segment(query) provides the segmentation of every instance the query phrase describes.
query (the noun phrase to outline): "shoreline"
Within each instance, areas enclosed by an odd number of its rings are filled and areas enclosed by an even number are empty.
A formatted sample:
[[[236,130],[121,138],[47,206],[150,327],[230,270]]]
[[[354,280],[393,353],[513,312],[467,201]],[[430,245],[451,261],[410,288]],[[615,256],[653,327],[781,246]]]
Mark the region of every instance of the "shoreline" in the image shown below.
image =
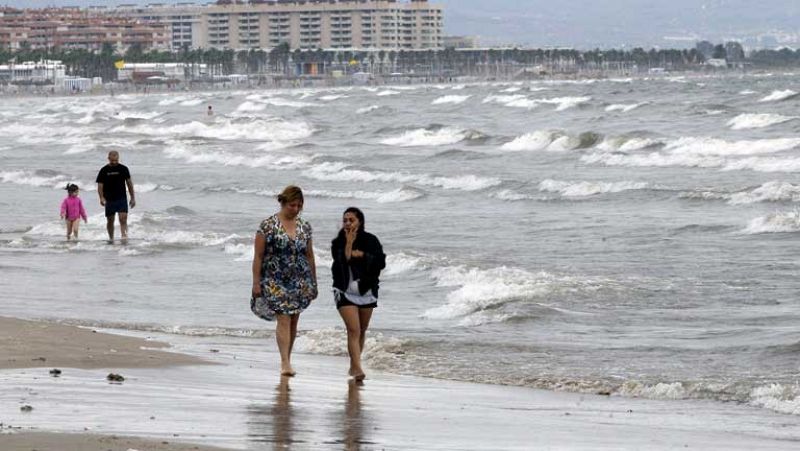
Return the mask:
[[[308,89],[335,90],[364,87],[385,88],[400,86],[450,86],[482,84],[548,83],[571,82],[604,81],[626,79],[636,80],[665,79],[680,77],[703,79],[749,76],[761,76],[778,72],[789,74],[796,74],[795,68],[789,67],[772,70],[762,70],[744,73],[735,71],[721,72],[679,71],[656,74],[645,73],[609,74],[599,76],[562,74],[563,76],[552,76],[544,78],[519,79],[496,77],[484,77],[469,75],[454,77],[450,80],[433,81],[429,80],[408,83],[388,82],[370,83],[328,84],[324,82],[305,85],[261,85],[249,83],[198,83],[194,86],[184,85],[174,88],[164,88],[159,85],[131,85],[134,89],[119,89],[104,86],[99,89],[76,93],[59,91],[45,92],[22,90],[16,91],[5,89],[0,84],[0,98],[64,98],[69,99],[122,96],[183,95],[190,93],[228,93],[236,91],[287,91]]]
[[[298,377],[284,379],[278,375],[278,357],[271,340],[222,337],[157,336],[185,354],[183,361],[201,363],[192,367],[164,359],[161,366],[149,365],[126,369],[123,384],[112,384],[105,380],[105,371],[95,368],[67,370],[58,378],[46,375],[50,361],[19,360],[18,366],[0,370],[0,381],[6,389],[0,395],[0,447],[11,451],[54,450],[97,451],[139,449],[171,451],[233,449],[262,449],[266,445],[320,450],[363,445],[368,449],[524,450],[533,448],[570,449],[672,449],[681,448],[733,450],[766,449],[793,450],[800,440],[800,418],[760,411],[742,406],[700,401],[662,401],[556,392],[519,387],[497,386],[399,375],[370,371],[364,384],[356,384],[346,376],[347,358],[298,354],[293,361]],[[95,349],[104,349],[109,342],[119,339],[149,346],[156,342],[65,326],[2,318],[0,325],[16,323],[23,334],[37,334],[48,339],[55,352],[68,345],[51,331],[85,334]],[[8,338],[4,335],[0,349],[0,360],[7,360]],[[141,348],[143,354],[168,352]],[[28,412],[20,410],[25,404],[34,407]],[[77,448],[62,447],[74,442]],[[79,358],[71,364],[84,364]],[[176,441],[203,445],[184,445]]]
[[[0,317],[0,369],[53,368],[62,367],[84,369],[154,368],[178,365],[199,365],[211,363],[196,357],[161,350],[171,346],[167,343],[98,332],[88,329],[54,323],[33,321],[4,317]]]
[[[0,441],[3,451],[127,451],[135,450],[160,451],[230,451],[229,449],[205,446],[196,444],[178,443],[166,440],[154,440],[132,437],[124,437],[112,435],[98,435],[82,433],[61,433],[30,431],[25,431],[18,433],[0,433]]]

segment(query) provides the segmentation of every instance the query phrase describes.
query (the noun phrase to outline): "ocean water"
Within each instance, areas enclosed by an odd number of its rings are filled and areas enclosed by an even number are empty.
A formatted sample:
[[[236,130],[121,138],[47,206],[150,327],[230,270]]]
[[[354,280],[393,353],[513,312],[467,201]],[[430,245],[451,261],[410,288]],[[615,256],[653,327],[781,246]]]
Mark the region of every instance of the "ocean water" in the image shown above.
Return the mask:
[[[344,334],[330,294],[329,247],[346,206],[364,209],[367,229],[381,238],[389,258],[365,356],[369,369],[439,378],[645,398],[731,401],[790,415],[800,415],[800,280],[800,119],[797,75],[762,75],[343,88],[76,97],[0,99],[0,290],[3,294],[0,315],[57,320],[100,327],[190,335],[247,338],[273,347],[273,326],[254,317],[248,308],[253,235],[259,222],[279,208],[274,196],[287,184],[301,185],[307,196],[304,216],[313,226],[321,296],[301,318],[298,352],[346,356]],[[132,172],[138,204],[130,216],[130,244],[106,245],[103,215],[92,180],[113,148]],[[57,211],[67,182],[79,183],[90,218],[78,243],[66,243]],[[216,116],[205,116],[206,105],[213,105]]]

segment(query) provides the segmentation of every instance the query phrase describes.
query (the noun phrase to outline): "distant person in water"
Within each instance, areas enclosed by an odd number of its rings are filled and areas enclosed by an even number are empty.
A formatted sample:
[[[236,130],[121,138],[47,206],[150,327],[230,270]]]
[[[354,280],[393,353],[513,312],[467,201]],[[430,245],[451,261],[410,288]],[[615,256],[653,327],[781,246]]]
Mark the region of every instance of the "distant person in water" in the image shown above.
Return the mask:
[[[211,105],[208,105],[207,111],[207,115],[210,116],[212,116],[214,114],[213,109]]]
[[[79,187],[74,184],[68,184],[65,189],[68,193],[67,197],[61,202],[60,213],[61,219],[66,221],[66,238],[69,242],[74,236],[74,240],[78,240],[80,219],[82,218],[85,224],[88,220],[87,215],[79,195]]]
[[[377,307],[380,271],[385,268],[385,256],[381,243],[376,236],[365,231],[365,216],[359,208],[349,207],[343,214],[342,227],[337,237],[332,241],[331,248],[333,260],[331,268],[336,306],[347,330],[348,351],[350,358],[349,374],[358,382],[366,378],[361,363],[361,356],[364,347],[367,330],[372,317],[373,309]]]
[[[291,364],[291,355],[297,332],[299,316],[318,295],[316,270],[312,239],[312,226],[299,216],[305,202],[301,188],[289,185],[277,198],[280,204],[280,211],[262,221],[256,233],[254,243],[254,258],[252,268],[252,287],[251,310],[259,317],[266,320],[277,319],[276,338],[281,360],[281,376],[294,376],[295,372]]]
[[[100,204],[105,207],[105,212],[109,242],[113,242],[115,229],[114,220],[118,214],[122,241],[127,239],[127,221],[128,207],[132,208],[136,206],[134,187],[129,170],[126,166],[119,163],[119,154],[116,150],[108,153],[108,164],[101,168],[96,179]],[[130,204],[127,197],[126,187],[130,195]]]

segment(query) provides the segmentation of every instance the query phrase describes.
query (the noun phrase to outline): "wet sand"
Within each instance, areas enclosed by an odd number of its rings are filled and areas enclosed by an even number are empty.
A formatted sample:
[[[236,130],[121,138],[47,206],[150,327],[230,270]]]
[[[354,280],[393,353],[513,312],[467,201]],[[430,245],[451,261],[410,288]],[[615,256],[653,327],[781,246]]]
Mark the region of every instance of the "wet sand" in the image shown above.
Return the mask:
[[[218,337],[158,336],[194,362],[210,360],[218,365],[144,366],[124,370],[125,382],[116,384],[105,380],[106,370],[67,368],[59,378],[49,376],[47,368],[11,368],[0,371],[1,450],[70,450],[66,446],[74,440],[80,450],[182,450],[195,448],[172,444],[184,442],[242,450],[282,449],[323,450],[337,449],[356,450],[527,450],[531,449],[578,450],[700,449],[705,450],[795,450],[800,442],[800,417],[792,415],[772,414],[748,407],[709,401],[660,401],[552,392],[530,389],[438,380],[368,371],[368,380],[359,385],[346,377],[348,364],[345,358],[297,354],[293,362],[298,374],[295,378],[280,377],[273,340]],[[93,349],[108,349],[107,339],[135,342],[139,339],[88,332]],[[41,325],[11,321],[28,334],[37,334],[23,329],[52,330]],[[16,350],[16,361],[35,364],[34,355]],[[144,437],[121,447],[118,437]],[[54,357],[65,341],[50,340]],[[8,343],[0,345],[0,360],[7,361]],[[62,433],[78,433],[62,442]],[[48,443],[66,444],[60,448],[47,448]],[[3,328],[4,343],[10,333]]]
[[[19,319],[0,317],[0,369],[48,367],[53,368],[63,367],[87,369],[145,368],[161,367],[171,365],[188,365],[205,363],[202,359],[195,358],[179,353],[158,351],[152,348],[168,348],[169,344],[136,338],[101,333],[88,329],[51,323],[27,321]]]
[[[26,433],[0,435],[0,443],[3,451],[129,451],[133,450],[140,451],[223,451],[223,449],[199,445],[170,443],[170,441],[150,440],[126,437],[108,436],[99,436],[87,434],[66,434],[35,432],[24,432]]]

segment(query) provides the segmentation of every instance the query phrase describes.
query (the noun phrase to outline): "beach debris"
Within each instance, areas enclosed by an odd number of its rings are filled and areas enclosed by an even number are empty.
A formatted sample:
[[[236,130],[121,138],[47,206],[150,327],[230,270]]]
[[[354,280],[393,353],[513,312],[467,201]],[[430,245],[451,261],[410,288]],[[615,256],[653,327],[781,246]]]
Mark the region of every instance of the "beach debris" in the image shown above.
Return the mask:
[[[611,394],[611,392],[609,391],[604,391],[606,390],[597,392],[598,395],[605,396],[610,396]]]
[[[44,357],[36,357],[38,358],[33,358],[32,361],[38,361],[45,362],[46,360],[46,358]]]
[[[59,377],[62,373],[63,372],[59,369],[55,368],[49,371],[49,374],[53,376],[54,377]]]
[[[213,353],[218,353],[221,352],[217,349],[210,349],[210,352]]]
[[[24,405],[20,407],[20,411],[23,412],[31,412],[33,409],[33,407],[29,405]]]
[[[119,374],[113,373],[109,373],[107,377],[107,379],[111,382],[116,382],[120,383],[124,381],[125,380],[123,376]]]

